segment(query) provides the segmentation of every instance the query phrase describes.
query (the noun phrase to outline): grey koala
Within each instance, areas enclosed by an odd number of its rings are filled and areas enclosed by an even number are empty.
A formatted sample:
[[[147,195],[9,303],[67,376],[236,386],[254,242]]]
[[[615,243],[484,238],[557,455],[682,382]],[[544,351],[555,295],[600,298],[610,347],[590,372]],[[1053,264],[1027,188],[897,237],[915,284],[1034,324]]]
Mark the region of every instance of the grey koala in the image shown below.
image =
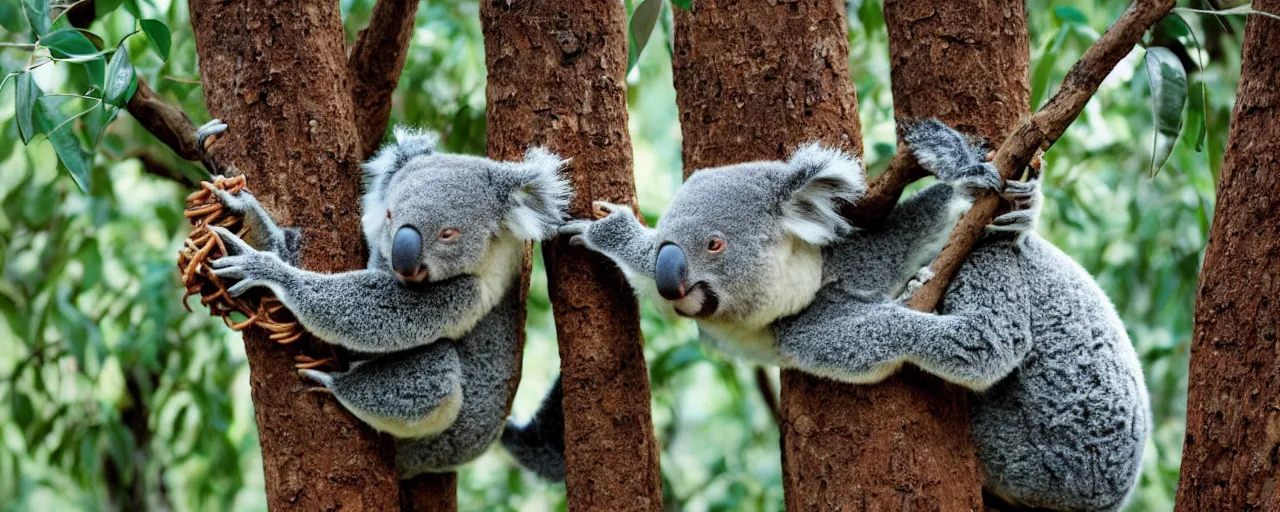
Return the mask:
[[[227,290],[235,296],[255,287],[269,288],[315,336],[361,356],[346,372],[299,371],[331,391],[341,404],[370,426],[398,437],[397,462],[402,476],[450,470],[479,456],[502,433],[520,362],[517,358],[521,296],[518,284],[526,242],[552,237],[563,220],[571,191],[558,173],[565,161],[541,148],[530,149],[522,162],[498,162],[478,157],[438,153],[431,134],[399,128],[395,139],[364,166],[366,176],[362,226],[370,251],[367,269],[333,274],[311,272],[295,267],[301,239],[295,230],[280,228],[251,194],[218,192],[226,207],[243,215],[249,230],[247,243],[225,229],[215,228],[228,247],[229,255],[209,263],[217,275],[238,281]],[[516,445],[512,448],[529,452],[541,448]]]
[[[680,189],[655,230],[642,227],[625,207],[606,205],[613,212],[603,220],[569,222],[560,231],[617,262],[639,292],[656,292],[675,313],[697,320],[705,341],[751,359],[852,383],[878,383],[907,362],[972,391],[972,434],[986,473],[985,491],[1013,505],[1064,510],[1119,510],[1135,486],[1150,425],[1148,399],[1138,358],[1111,302],[1080,266],[1034,232],[1041,199],[1038,183],[1009,182],[1002,191],[1015,208],[994,221],[951,284],[937,314],[913,311],[900,303],[931,274],[927,268],[915,272],[936,256],[958,217],[976,194],[999,189],[1002,180],[979,146],[937,121],[926,121],[911,129],[905,139],[919,161],[941,179],[898,205],[879,228],[856,230],[837,214],[840,203],[856,201],[866,191],[860,164],[848,155],[811,145],[799,148],[787,162],[757,162],[699,171]]]

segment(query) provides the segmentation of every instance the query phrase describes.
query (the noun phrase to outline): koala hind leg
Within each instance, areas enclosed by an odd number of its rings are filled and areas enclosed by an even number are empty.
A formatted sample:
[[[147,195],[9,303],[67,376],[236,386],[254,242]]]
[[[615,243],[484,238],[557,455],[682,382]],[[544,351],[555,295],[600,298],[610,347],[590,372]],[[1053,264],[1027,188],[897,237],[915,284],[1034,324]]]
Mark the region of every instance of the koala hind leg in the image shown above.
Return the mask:
[[[399,437],[418,437],[435,435],[451,427],[457,418],[463,402],[461,368],[456,348],[453,342],[442,340],[429,345],[390,354],[356,365],[348,372],[329,374],[312,370],[299,370],[303,375],[317,381],[330,391],[340,403],[361,420],[378,430]]]

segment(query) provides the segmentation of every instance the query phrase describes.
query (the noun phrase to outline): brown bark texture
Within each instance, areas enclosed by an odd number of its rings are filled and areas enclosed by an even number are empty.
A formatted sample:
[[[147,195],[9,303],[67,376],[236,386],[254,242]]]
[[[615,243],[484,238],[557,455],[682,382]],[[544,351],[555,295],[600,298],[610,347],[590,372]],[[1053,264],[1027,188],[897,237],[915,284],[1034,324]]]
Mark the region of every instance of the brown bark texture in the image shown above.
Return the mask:
[[[576,192],[569,211],[576,218],[592,218],[592,201],[600,200],[636,206],[627,120],[625,78],[627,59],[626,12],[620,2],[485,0],[480,4],[488,70],[487,107],[489,156],[498,159],[519,159],[530,145],[543,145],[571,161],[564,171]],[[543,245],[562,361],[568,506],[572,510],[658,510],[662,507],[658,449],[650,418],[650,391],[640,331],[638,305],[621,272],[609,261],[560,239]]]
[[[849,386],[842,390],[838,410],[813,378],[790,397],[812,413],[804,441],[813,444],[813,466],[821,468],[819,483],[840,474],[840,485],[827,485],[827,497],[805,498],[804,509],[825,509],[856,505],[882,509],[981,510],[981,474],[970,442],[966,391],[912,368],[873,386]],[[1029,114],[1029,43],[1024,6],[1020,0],[969,0],[947,3],[924,0],[885,1],[884,12],[888,34],[895,115],[900,129],[933,116],[965,133],[998,144]],[[909,154],[902,150],[887,173],[878,178],[872,188],[881,190],[888,204],[858,203],[854,209],[877,219],[891,209],[905,185],[922,173]],[[841,448],[823,454],[824,446]]]
[[[343,45],[343,30],[336,2],[316,0],[292,0],[270,4],[189,0],[207,109],[229,125],[229,131],[213,148],[217,160],[237,167],[245,174],[254,193],[283,225],[302,227],[305,239],[300,265],[310,270],[332,272],[362,267],[364,253],[359,220],[359,149]],[[330,395],[309,393],[292,366],[299,346],[321,346],[314,338],[284,348],[268,340],[264,331],[253,329],[244,334],[263,460],[268,504],[271,510],[395,510],[399,504],[393,445],[349,414]]]
[[[373,8],[368,26],[360,32],[347,63],[352,81],[352,97],[355,109],[355,120],[360,142],[360,155],[363,160],[371,157],[381,144],[388,125],[392,103],[392,94],[396,88],[405,62],[420,0],[378,0]]]
[[[146,130],[174,151],[177,155],[186,160],[199,161],[203,155],[196,144],[194,133],[196,128],[186,114],[182,110],[171,105],[150,88],[146,81],[139,78],[136,91],[127,104],[127,110]]]
[[[1177,501],[1178,511],[1280,510],[1280,362],[1280,199],[1280,91],[1275,84],[1280,83],[1280,21],[1256,15],[1249,17],[1243,47],[1242,72],[1217,194],[1217,204],[1201,271],[1197,295],[1189,381],[1187,427]],[[1280,13],[1280,0],[1255,1],[1254,9]]]
[[[452,512],[457,509],[456,474],[451,472],[438,474],[424,473],[407,480],[401,481],[400,492],[400,512]]]

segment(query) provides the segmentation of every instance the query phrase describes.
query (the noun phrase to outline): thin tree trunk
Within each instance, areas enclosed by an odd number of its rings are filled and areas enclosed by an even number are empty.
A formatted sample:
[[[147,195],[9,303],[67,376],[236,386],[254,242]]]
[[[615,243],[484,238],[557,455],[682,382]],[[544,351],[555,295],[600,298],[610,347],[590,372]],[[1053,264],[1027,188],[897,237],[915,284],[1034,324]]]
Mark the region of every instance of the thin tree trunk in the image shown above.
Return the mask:
[[[754,160],[785,158],[800,143],[817,140],[859,155],[862,148],[856,95],[849,78],[847,28],[844,2],[824,0],[774,4],[725,0],[697,1],[692,11],[677,9],[675,19],[674,79],[684,144],[684,172],[686,178],[698,169]],[[782,372],[781,436],[786,509],[795,510],[835,508],[857,504],[859,489],[853,477],[865,463],[852,440],[865,434],[851,428],[857,423],[847,412],[853,409],[854,387],[793,371]],[[872,463],[865,468],[884,472],[885,466]]]
[[[590,218],[594,199],[636,205],[627,121],[625,78],[627,60],[626,13],[621,2],[486,0],[480,5],[489,75],[487,92],[488,148],[491,158],[519,159],[529,145],[540,144],[572,160],[565,171],[576,190],[570,213],[577,218]],[[658,510],[662,506],[658,450],[650,420],[650,391],[639,326],[638,306],[621,272],[607,259],[559,240],[543,245],[562,361],[568,506],[572,510]]]
[[[392,105],[392,93],[396,88],[403,69],[414,27],[416,13],[420,5],[420,0],[378,0],[372,10],[368,27],[360,31],[348,61],[352,85],[352,97],[355,109],[355,121],[360,140],[360,154],[362,160],[371,157],[380,145],[386,132]]]
[[[301,264],[307,269],[329,272],[360,268],[364,261],[357,199],[359,187],[359,141],[350,92],[340,16],[335,1],[293,0],[270,4],[189,0],[207,109],[229,125],[229,133],[214,147],[219,161],[237,166],[248,178],[250,188],[282,224],[301,227],[306,235]],[[392,444],[349,414],[330,396],[306,392],[293,367],[298,345],[317,346],[321,343],[309,337],[303,343],[283,348],[268,340],[260,329],[244,334],[263,460],[268,504],[272,510],[392,510],[398,507],[398,489]]]
[[[1187,426],[1177,502],[1178,511],[1280,510],[1280,347],[1276,333],[1280,330],[1280,156],[1280,61],[1280,21],[1255,14],[1248,19],[1243,48],[1242,72],[1219,184],[1217,205],[1201,272],[1195,310],[1195,332],[1191,348]],[[1252,6],[1259,11],[1280,12],[1280,0],[1259,0]]]

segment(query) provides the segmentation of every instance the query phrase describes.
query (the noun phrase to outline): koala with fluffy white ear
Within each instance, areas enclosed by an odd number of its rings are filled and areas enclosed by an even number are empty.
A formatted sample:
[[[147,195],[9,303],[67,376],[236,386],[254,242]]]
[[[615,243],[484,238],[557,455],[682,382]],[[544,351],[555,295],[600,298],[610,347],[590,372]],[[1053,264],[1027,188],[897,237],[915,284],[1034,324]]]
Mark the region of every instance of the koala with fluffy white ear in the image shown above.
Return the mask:
[[[228,290],[234,296],[256,287],[269,288],[312,334],[366,358],[352,363],[349,372],[329,373],[306,369],[300,372],[327,387],[350,412],[377,429],[399,437],[397,462],[404,477],[424,472],[447,471],[480,455],[502,433],[518,368],[517,347],[521,303],[519,277],[526,243],[550,238],[563,221],[571,190],[558,174],[565,161],[541,148],[530,149],[522,162],[499,162],[479,157],[438,153],[434,135],[399,129],[396,142],[385,147],[367,163],[362,223],[370,254],[367,269],[333,274],[313,273],[293,266],[288,231],[278,227],[251,195],[220,193],[221,199],[262,235],[252,245],[217,227],[230,254],[209,263],[217,275],[238,281]]]
[[[853,230],[833,213],[841,202],[856,200],[861,193],[859,169],[849,171],[848,158],[803,148],[788,162],[763,162],[699,171],[684,185],[655,230],[644,229],[622,208],[600,221],[567,223],[561,230],[617,262],[641,291],[653,288],[678,314],[693,317],[712,342],[749,358],[847,382],[873,384],[909,363],[972,391],[972,432],[984,470],[986,492],[1016,506],[1066,510],[1117,510],[1135,487],[1150,423],[1148,399],[1139,362],[1112,303],[1079,265],[1033,232],[1041,198],[1038,183],[1008,183],[1002,190],[1015,209],[997,218],[957,274],[936,314],[913,311],[894,299],[911,290],[914,271],[934,258],[972,195],[1002,188],[1000,177],[979,146],[939,122],[927,121],[911,129],[905,139],[920,162],[942,180],[899,204],[877,229]]]

